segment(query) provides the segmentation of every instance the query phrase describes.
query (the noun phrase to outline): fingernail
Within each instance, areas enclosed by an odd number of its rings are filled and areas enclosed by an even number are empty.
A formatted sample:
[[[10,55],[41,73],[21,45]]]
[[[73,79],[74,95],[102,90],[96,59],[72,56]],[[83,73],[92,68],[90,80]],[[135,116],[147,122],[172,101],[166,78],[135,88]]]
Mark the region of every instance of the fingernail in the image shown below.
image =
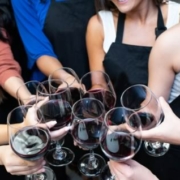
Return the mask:
[[[67,131],[71,130],[71,126],[67,126],[66,128],[65,126],[65,131]]]

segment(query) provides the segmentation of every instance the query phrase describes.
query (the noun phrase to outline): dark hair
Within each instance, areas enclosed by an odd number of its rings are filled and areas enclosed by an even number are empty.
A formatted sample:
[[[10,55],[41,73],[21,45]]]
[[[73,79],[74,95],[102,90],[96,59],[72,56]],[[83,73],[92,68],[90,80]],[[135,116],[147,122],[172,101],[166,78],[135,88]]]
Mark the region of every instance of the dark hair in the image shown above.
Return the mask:
[[[5,42],[10,41],[10,36],[13,32],[14,25],[14,21],[12,15],[12,11],[11,6],[9,0],[0,0],[0,40]],[[5,34],[3,32],[3,28],[6,32],[6,37]]]
[[[117,10],[116,6],[110,1],[112,0],[96,0],[95,3],[97,12],[101,10]],[[163,3],[168,2],[168,0],[164,1],[165,0],[153,0],[154,4],[159,5]]]

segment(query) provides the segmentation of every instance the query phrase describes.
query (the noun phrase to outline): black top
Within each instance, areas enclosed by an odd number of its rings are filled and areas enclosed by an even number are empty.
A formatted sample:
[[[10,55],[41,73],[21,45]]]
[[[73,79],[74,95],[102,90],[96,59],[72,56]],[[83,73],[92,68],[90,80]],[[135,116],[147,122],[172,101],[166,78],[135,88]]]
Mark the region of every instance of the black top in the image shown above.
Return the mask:
[[[50,41],[53,47],[55,53],[58,57],[63,66],[72,68],[76,72],[79,77],[81,77],[89,71],[88,57],[87,54],[85,38],[86,30],[87,25],[89,20],[95,13],[94,0],[70,0],[59,3],[54,0],[52,0],[45,22],[44,31],[46,35]]]

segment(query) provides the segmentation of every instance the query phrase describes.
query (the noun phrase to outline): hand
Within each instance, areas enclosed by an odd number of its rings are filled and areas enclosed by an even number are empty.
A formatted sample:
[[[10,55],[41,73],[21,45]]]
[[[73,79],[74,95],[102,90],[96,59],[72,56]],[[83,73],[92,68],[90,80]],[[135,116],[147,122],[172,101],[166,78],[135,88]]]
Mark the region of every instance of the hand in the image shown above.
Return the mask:
[[[1,146],[0,149],[0,161],[2,165],[4,165],[7,171],[8,172],[13,175],[23,175],[36,174],[41,173],[45,171],[43,167],[45,165],[45,161],[43,159],[36,161],[28,161],[24,160],[16,155],[12,150],[10,146],[8,145],[6,146]]]
[[[58,130],[56,130],[50,131],[50,135],[52,140],[56,141],[61,139],[67,134],[70,129],[71,131],[71,126],[67,126],[62,128]],[[46,125],[50,130],[53,126],[55,126],[57,122],[55,121],[51,121],[49,122],[47,122]]]
[[[76,78],[76,77],[73,76],[69,74],[64,78],[62,79],[70,86],[68,87],[72,87],[80,89],[82,88],[81,85]],[[63,83],[58,87],[58,89],[62,89],[63,88],[67,86],[65,85],[67,84]]]
[[[149,130],[142,131],[142,138],[146,140],[156,141],[165,142],[173,144],[180,144],[180,140],[179,136],[180,132],[180,120],[173,112],[168,104],[164,99],[165,98],[160,97],[159,100],[163,110],[165,116],[164,120],[161,124],[156,127]]]
[[[115,180],[158,180],[158,178],[153,174],[152,174],[150,170],[149,170],[145,167],[133,160],[129,160],[123,163],[118,163],[114,161],[111,160],[108,164],[111,172],[111,174],[115,176]]]

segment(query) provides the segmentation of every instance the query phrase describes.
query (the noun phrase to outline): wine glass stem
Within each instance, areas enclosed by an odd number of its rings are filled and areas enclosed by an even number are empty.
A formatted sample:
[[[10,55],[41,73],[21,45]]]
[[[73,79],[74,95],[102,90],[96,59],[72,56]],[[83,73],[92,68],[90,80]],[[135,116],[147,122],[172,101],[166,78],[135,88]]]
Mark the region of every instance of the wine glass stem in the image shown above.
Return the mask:
[[[53,158],[59,160],[63,160],[66,156],[66,152],[63,151],[61,147],[61,143],[60,145],[59,141],[56,141],[56,148],[54,153]]]
[[[96,169],[98,166],[98,161],[94,154],[94,151],[92,150],[90,150],[90,154],[88,164],[88,168],[91,169]]]

